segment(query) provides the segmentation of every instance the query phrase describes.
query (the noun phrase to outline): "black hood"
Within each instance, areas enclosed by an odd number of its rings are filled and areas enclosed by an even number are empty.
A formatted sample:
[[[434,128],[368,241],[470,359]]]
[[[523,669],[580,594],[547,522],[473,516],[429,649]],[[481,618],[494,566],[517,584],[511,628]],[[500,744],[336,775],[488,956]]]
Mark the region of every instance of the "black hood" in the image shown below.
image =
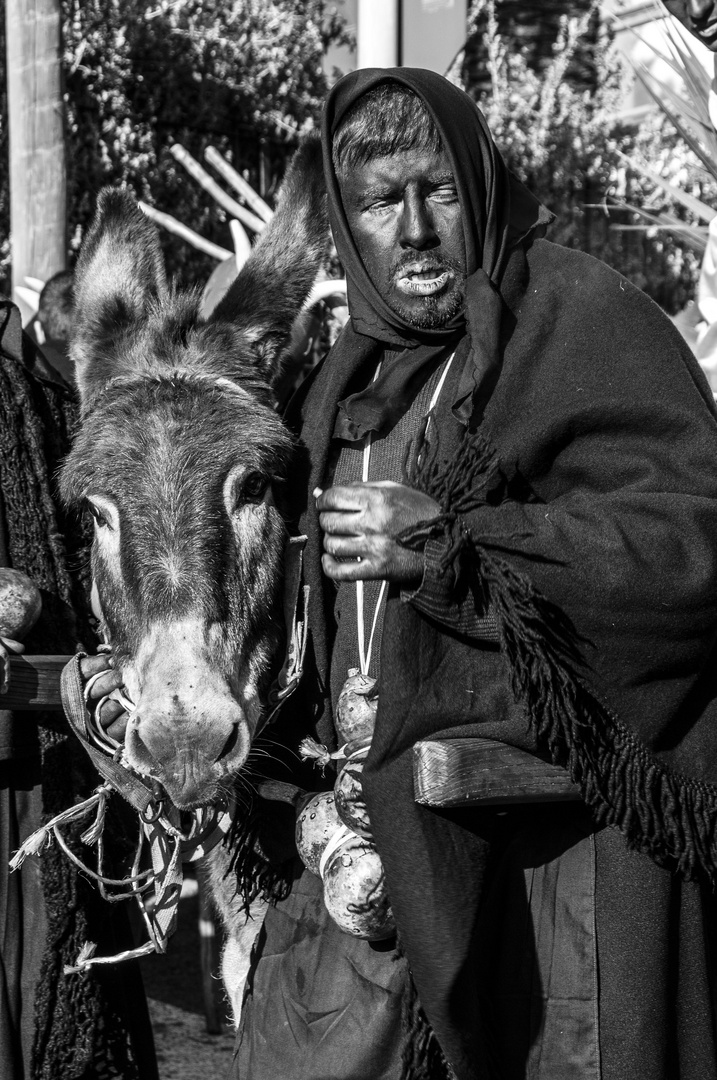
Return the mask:
[[[500,287],[511,252],[544,233],[553,216],[508,169],[494,143],[482,113],[468,95],[436,73],[425,69],[396,68],[392,69],[361,69],[337,81],[328,98],[323,118],[322,139],[330,221],[337,250],[347,278],[350,321],[344,336],[358,335],[394,349],[403,348],[407,352],[366,389],[340,402],[335,434],[342,439],[358,440],[369,431],[381,433],[389,430],[446,353],[468,333],[470,346],[454,407],[455,416],[465,425],[471,417],[476,390],[486,374],[499,365],[499,333],[503,310]],[[386,82],[395,82],[412,90],[423,102],[437,128],[453,170],[462,211],[466,258],[465,310],[440,329],[419,331],[391,310],[374,285],[363,264],[347,222],[332,159],[333,136],[345,115],[362,95]],[[473,325],[470,312],[480,312],[480,324]],[[344,342],[350,348],[362,343]]]

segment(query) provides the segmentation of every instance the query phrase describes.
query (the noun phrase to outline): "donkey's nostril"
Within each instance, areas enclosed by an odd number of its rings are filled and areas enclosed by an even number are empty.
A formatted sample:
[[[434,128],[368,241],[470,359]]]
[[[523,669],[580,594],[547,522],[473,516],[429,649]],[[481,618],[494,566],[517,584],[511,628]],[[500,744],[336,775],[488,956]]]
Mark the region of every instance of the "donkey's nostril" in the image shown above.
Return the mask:
[[[225,743],[219,756],[216,760],[218,761],[228,756],[238,743],[239,735],[238,725],[234,723],[232,730]]]
[[[132,764],[136,767],[138,766],[147,772],[158,772],[158,763],[139,733],[136,727],[128,728],[125,746],[131,753]]]

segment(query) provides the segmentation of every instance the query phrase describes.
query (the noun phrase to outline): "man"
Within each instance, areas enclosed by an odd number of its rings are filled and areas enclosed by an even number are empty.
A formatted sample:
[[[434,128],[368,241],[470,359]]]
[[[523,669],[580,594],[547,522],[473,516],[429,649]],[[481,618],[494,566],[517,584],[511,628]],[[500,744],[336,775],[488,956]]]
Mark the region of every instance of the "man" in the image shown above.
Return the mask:
[[[664,4],[670,13],[676,18],[711,51],[717,51],[717,13],[715,0],[664,0]]]
[[[74,369],[69,357],[69,345],[74,319],[74,271],[60,271],[54,275],[45,283],[39,298],[37,317],[28,331],[29,336],[39,345],[45,357],[69,387],[74,385]]]
[[[714,903],[711,892],[717,866],[717,702],[717,424],[714,402],[694,358],[653,303],[604,264],[541,239],[551,217],[506,169],[475,106],[462,92],[431,72],[395,69],[355,71],[333,87],[324,118],[325,169],[333,234],[348,279],[350,323],[289,408],[305,449],[302,475],[293,477],[298,528],[309,536],[305,577],[310,587],[311,654],[302,686],[273,731],[272,751],[296,750],[307,733],[336,748],[333,715],[349,666],[378,677],[379,708],[362,782],[375,843],[382,858],[400,943],[359,941],[338,930],[322,907],[320,879],[295,870],[288,896],[270,908],[256,946],[233,1074],[243,1080],[397,1080],[401,1076],[558,1080],[708,1080],[717,1076],[714,1018]],[[418,739],[444,735],[487,738],[528,750],[567,766],[582,795],[579,803],[438,811],[414,803],[411,749]],[[297,783],[318,788],[323,781],[292,759]]]

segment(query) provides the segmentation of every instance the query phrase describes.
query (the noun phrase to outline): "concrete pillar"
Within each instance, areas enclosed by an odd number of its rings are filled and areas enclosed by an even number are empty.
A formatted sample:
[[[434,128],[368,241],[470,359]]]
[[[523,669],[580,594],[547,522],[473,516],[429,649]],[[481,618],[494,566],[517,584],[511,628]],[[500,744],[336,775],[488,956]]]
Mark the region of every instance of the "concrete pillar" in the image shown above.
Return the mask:
[[[15,291],[27,275],[44,280],[66,266],[66,179],[60,46],[60,0],[6,0],[7,66],[7,86],[9,125],[11,234],[13,295],[26,321],[31,312]]]
[[[392,67],[399,65],[399,8],[400,0],[358,0],[357,23],[357,68],[374,67]]]

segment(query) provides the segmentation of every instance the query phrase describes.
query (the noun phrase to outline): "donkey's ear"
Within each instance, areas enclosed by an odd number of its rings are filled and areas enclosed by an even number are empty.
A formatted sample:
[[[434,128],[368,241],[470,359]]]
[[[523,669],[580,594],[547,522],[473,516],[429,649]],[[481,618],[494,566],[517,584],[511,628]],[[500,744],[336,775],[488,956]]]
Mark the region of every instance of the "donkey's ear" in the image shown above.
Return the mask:
[[[120,357],[145,324],[148,305],[167,294],[167,283],[162,254],[156,228],[143,216],[129,192],[106,188],[99,195],[94,219],[84,240],[75,273],[75,322],[71,344],[71,357],[75,365],[75,376],[83,406],[112,377],[121,372]]]
[[[308,298],[329,243],[329,231],[320,139],[316,134],[306,135],[292,159],[280,190],[274,216],[260,237],[245,265],[209,318],[208,323],[230,321],[254,349],[261,374],[270,382],[276,374],[295,319]]]

